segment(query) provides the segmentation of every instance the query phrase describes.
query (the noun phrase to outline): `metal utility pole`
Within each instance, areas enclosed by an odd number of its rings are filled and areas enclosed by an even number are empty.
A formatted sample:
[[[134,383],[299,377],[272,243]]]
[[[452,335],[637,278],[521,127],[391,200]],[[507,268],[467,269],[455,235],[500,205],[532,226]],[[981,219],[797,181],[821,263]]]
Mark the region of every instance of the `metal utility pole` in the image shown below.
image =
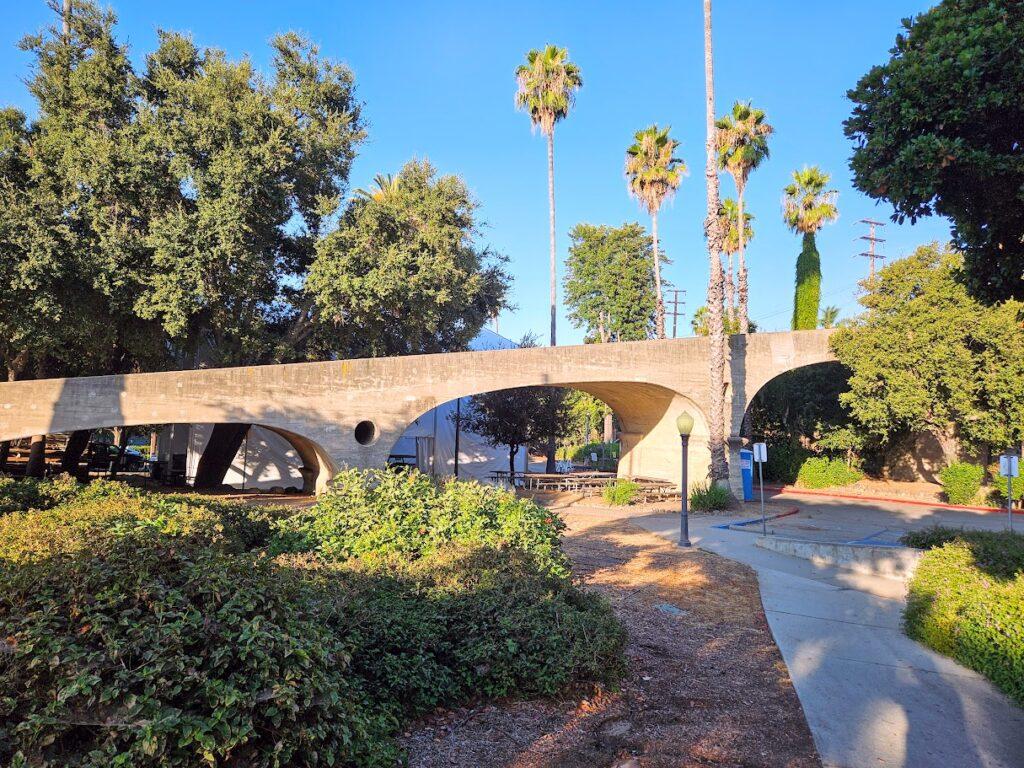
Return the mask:
[[[677,326],[678,318],[681,316],[680,307],[685,307],[685,299],[680,301],[680,294],[685,295],[686,291],[683,289],[669,289],[673,295],[672,302],[672,338],[677,338]]]
[[[875,259],[885,259],[884,255],[877,253],[875,247],[877,243],[885,242],[885,240],[876,236],[876,227],[883,227],[887,225],[883,222],[867,219],[862,219],[859,223],[864,223],[869,225],[869,234],[858,238],[869,242],[868,251],[862,252],[858,255],[868,258],[870,263],[870,279],[874,280],[875,274]]]

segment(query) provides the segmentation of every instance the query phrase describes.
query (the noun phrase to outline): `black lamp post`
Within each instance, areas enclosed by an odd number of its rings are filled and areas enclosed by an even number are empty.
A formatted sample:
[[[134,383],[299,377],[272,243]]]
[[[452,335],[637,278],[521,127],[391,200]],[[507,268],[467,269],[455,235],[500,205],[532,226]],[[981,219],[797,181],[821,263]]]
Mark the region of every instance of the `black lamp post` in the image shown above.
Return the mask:
[[[681,440],[682,465],[681,488],[681,510],[679,546],[684,547],[691,546],[688,533],[688,445],[690,436],[694,423],[693,416],[684,410],[676,419],[676,424]]]

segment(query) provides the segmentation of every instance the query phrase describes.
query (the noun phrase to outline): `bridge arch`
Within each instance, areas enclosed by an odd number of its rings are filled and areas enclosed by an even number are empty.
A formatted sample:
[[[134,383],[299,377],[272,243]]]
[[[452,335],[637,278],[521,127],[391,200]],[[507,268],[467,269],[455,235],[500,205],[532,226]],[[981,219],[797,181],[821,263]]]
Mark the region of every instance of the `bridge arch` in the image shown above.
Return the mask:
[[[694,415],[695,423],[691,441],[691,476],[699,481],[707,475],[709,464],[706,459],[708,431],[707,419],[701,407],[692,398],[661,385],[632,381],[551,381],[549,376],[542,381],[504,386],[467,382],[463,383],[463,393],[450,400],[520,387],[547,386],[578,390],[593,395],[607,404],[619,418],[621,446],[618,474],[622,477],[661,479],[678,483],[681,475],[679,437],[674,420],[683,409]],[[391,449],[415,420],[443,402],[417,412],[407,422],[395,424],[381,439]]]

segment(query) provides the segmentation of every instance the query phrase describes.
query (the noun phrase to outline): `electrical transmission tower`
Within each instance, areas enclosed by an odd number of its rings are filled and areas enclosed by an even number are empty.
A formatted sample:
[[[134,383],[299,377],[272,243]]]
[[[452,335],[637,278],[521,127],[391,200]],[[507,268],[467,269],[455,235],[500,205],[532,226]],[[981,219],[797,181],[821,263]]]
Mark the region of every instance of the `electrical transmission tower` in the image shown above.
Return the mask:
[[[683,289],[668,289],[674,295],[671,301],[672,307],[670,314],[672,318],[672,338],[677,338],[677,325],[679,317],[682,316],[681,307],[685,307],[685,300],[680,300],[680,294],[685,295],[686,291]]]
[[[863,219],[859,222],[869,225],[869,234],[858,238],[869,242],[868,250],[860,253],[859,255],[868,258],[870,263],[870,279],[873,280],[875,276],[875,259],[885,259],[885,256],[876,252],[875,244],[885,242],[885,240],[876,236],[876,227],[885,227],[885,223],[868,219]]]

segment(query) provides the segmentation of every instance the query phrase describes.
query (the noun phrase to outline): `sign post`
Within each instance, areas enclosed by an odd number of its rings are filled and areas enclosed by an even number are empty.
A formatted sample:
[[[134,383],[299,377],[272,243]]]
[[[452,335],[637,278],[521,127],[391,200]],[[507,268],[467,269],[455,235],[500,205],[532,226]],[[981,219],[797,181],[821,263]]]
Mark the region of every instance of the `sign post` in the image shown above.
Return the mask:
[[[1000,460],[999,469],[1000,475],[1006,477],[1007,483],[1007,500],[1008,522],[1009,531],[1013,533],[1013,478],[1019,477],[1019,460],[1016,455],[1008,453],[1000,456]]]
[[[767,459],[767,453],[766,444],[762,442],[753,444],[753,456],[754,460],[758,465],[758,473],[760,489],[760,500],[762,528],[762,534],[766,536],[766,523],[764,493],[763,476],[763,466]]]

